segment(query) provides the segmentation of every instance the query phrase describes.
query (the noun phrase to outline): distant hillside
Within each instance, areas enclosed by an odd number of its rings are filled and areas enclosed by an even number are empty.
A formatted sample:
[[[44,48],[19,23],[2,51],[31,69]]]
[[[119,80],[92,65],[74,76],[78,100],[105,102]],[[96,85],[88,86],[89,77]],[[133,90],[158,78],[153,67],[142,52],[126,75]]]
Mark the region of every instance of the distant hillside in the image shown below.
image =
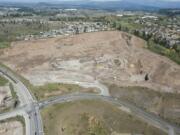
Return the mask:
[[[172,9],[163,9],[159,10],[160,15],[161,14],[164,14],[169,16],[173,16],[180,15],[180,9],[174,9],[176,8]]]
[[[69,2],[61,2],[53,3],[45,2],[47,3],[43,2],[37,4],[40,6],[49,6],[65,8],[76,8],[80,9],[78,8],[85,9],[95,9],[112,10],[155,10],[159,9],[157,7],[142,5],[129,2],[123,1],[111,1],[111,2],[109,1],[105,2],[89,1],[86,2],[82,1],[71,2],[73,1]]]
[[[125,0],[123,1],[127,1],[133,4],[133,3],[142,5],[155,7],[160,8],[180,8],[180,1],[167,1],[163,0],[165,1],[159,0],[134,0],[136,1],[132,0]]]
[[[33,4],[29,1],[27,4],[27,0],[22,2],[17,3],[13,2],[8,2],[4,0],[0,0],[0,5],[13,5],[26,6],[31,7],[29,6],[35,7],[33,6],[42,7],[49,7],[68,8],[75,8],[80,9],[78,8],[85,9],[95,9],[114,10],[157,10],[166,8],[170,9],[175,8],[180,8],[180,2],[170,2],[158,0],[135,0],[137,1],[131,0],[113,1],[99,1],[91,0],[87,1],[83,0],[75,1],[59,1],[37,0],[35,4],[34,2]],[[21,0],[17,0],[15,1],[19,1]]]

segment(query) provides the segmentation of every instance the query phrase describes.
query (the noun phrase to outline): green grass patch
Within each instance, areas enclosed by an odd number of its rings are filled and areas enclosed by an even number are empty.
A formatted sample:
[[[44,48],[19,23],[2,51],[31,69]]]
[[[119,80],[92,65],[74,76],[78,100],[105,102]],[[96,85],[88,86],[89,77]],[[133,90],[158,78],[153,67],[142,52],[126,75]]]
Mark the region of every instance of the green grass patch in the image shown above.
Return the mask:
[[[60,134],[67,135],[108,135],[128,133],[133,134],[159,135],[165,135],[165,133],[153,127],[133,116],[123,111],[122,111],[115,106],[108,103],[109,102],[104,102],[100,100],[83,100],[79,101],[60,104],[57,104],[46,108],[41,111],[42,116],[44,125],[44,129],[45,135],[56,135]]]
[[[156,114],[170,122],[174,124],[180,125],[180,117],[176,113],[172,113],[174,109],[174,112],[176,112],[176,107],[180,106],[180,94],[176,93],[169,93],[156,91],[148,88],[136,86],[122,87],[120,87],[114,84],[109,86],[110,94],[114,97],[121,98],[119,99],[124,100],[149,112],[156,112]],[[167,113],[170,109],[172,112]]]
[[[14,88],[12,84],[10,83],[9,82],[7,79],[1,76],[0,77],[0,86],[6,86],[4,85],[8,84],[11,91],[12,99],[13,97],[14,106],[13,107],[16,107],[18,105],[19,101],[18,97],[15,91],[14,92]],[[3,108],[0,113],[4,113],[10,111],[12,109],[11,105],[10,107]]]
[[[11,91],[12,97],[16,99],[17,97],[17,95],[15,91],[14,92],[14,87],[11,82],[9,85]]]
[[[18,121],[22,123],[25,128],[25,121],[23,117],[21,116],[15,116],[17,117],[10,118],[0,121],[0,123],[2,123],[14,121]]]
[[[8,42],[0,42],[0,49],[6,48],[10,46],[10,43]]]
[[[133,23],[130,23],[125,21],[121,21],[117,23],[117,28],[120,27],[121,27],[122,31],[124,27],[125,28],[129,28],[127,29],[131,31],[142,28],[142,25]]]
[[[2,76],[0,74],[0,86],[5,86],[8,82],[8,80]]]
[[[14,107],[17,107],[18,106],[20,102],[16,92],[15,92],[14,87],[11,82],[9,85],[11,92],[14,102]]]
[[[117,28],[116,29],[128,32],[133,31],[137,29],[140,29],[144,27],[142,24],[134,23],[135,21],[138,17],[139,16],[124,16],[120,18],[118,17],[116,17],[110,21],[113,28]]]
[[[10,111],[12,108],[11,107],[8,107],[4,108],[0,110],[0,114],[6,113]]]
[[[68,93],[81,92],[85,91],[86,92],[94,92],[94,89],[92,88],[85,88],[78,86],[80,85],[71,84],[55,83],[49,83],[47,84],[46,84],[42,86],[31,86],[32,93],[34,93],[35,97],[39,100],[41,100],[54,96],[68,94]]]
[[[9,83],[9,89],[10,89],[13,100],[13,105],[8,107],[3,108],[0,112],[0,113],[4,113],[10,111],[12,109],[17,107],[19,103],[19,100],[17,95],[14,89],[14,85],[13,87],[12,83]],[[8,83],[7,81],[6,85]]]
[[[147,48],[152,51],[159,54],[167,57],[173,61],[180,65],[180,54],[173,49],[169,49],[162,46],[158,44],[156,44],[152,41],[149,41],[148,44]]]

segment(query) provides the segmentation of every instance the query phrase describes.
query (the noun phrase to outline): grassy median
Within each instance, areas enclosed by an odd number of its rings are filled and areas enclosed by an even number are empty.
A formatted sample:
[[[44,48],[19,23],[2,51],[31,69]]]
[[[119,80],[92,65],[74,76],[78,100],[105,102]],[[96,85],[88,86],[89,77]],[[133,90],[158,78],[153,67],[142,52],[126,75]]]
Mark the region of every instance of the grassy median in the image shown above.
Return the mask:
[[[0,86],[5,86],[8,82],[8,80],[2,76],[0,74]]]
[[[33,93],[38,100],[42,100],[47,98],[60,95],[64,95],[70,93],[80,92],[93,93],[97,93],[97,90],[94,88],[85,88],[78,86],[80,85],[70,84],[54,83],[48,83],[50,84],[46,84],[42,86],[32,86],[31,89]]]

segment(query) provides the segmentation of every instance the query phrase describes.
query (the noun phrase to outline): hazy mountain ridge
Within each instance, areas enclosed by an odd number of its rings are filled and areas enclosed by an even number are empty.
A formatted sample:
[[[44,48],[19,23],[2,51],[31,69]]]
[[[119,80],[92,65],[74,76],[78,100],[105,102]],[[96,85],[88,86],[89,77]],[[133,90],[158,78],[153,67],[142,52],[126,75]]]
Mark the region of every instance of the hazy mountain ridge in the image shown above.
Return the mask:
[[[80,0],[76,1],[55,1],[55,0],[50,2],[46,0],[40,0],[39,3],[35,3],[32,5],[36,4],[38,6],[58,7],[63,8],[72,8],[91,9],[96,9],[115,10],[155,10],[163,8],[180,8],[180,1],[170,1],[152,0],[145,1],[143,0],[137,0],[135,1],[131,0],[113,1],[91,1],[93,0],[87,1]],[[15,2],[11,2],[3,1],[0,2],[1,3],[0,5],[5,4],[16,4],[16,3],[17,2],[21,0],[18,0]],[[23,5],[30,6],[32,2],[28,1],[23,1],[24,4]],[[21,3],[22,4],[18,3],[20,5],[22,5],[23,4]],[[25,2],[29,2],[28,4]]]
[[[142,5],[129,2],[122,1],[100,2],[91,1],[87,2],[78,1],[76,2],[59,2],[55,4],[53,3],[46,3],[42,2],[37,4],[39,5],[50,6],[66,8],[78,8],[87,9],[85,8],[92,9],[96,9],[113,10],[148,10],[146,9],[151,10],[153,10],[158,9],[158,8],[151,6]]]

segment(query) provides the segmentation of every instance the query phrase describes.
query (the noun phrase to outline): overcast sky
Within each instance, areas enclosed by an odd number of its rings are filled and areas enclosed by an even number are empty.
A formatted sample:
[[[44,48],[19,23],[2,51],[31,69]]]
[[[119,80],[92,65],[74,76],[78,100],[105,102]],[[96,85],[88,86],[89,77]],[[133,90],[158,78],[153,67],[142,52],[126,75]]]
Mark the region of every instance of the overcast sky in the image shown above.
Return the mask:
[[[17,2],[41,2],[45,1],[46,2],[61,1],[80,1],[78,0],[0,0],[0,2],[4,1],[2,2],[8,1],[15,2],[19,1]],[[143,1],[144,3],[149,2],[162,1],[166,1],[167,3],[167,1],[171,2],[175,1],[178,2],[176,1],[180,2],[180,0],[127,0],[128,1],[133,1],[131,2],[139,1]],[[122,1],[120,0],[80,0],[83,1]],[[126,1],[126,0],[122,0],[125,1]]]
[[[35,2],[42,1],[47,1],[51,2],[51,0],[8,0],[7,1],[22,1],[20,2],[27,1]],[[122,1],[120,0],[81,0],[84,1]],[[52,0],[53,1],[79,1],[77,0]],[[162,1],[180,1],[180,0],[159,0]],[[144,2],[147,1],[157,1],[155,0],[144,0]],[[0,0],[1,1],[5,1],[7,0]],[[133,1],[135,0],[130,0]],[[137,0],[137,1],[138,1],[139,0]]]

